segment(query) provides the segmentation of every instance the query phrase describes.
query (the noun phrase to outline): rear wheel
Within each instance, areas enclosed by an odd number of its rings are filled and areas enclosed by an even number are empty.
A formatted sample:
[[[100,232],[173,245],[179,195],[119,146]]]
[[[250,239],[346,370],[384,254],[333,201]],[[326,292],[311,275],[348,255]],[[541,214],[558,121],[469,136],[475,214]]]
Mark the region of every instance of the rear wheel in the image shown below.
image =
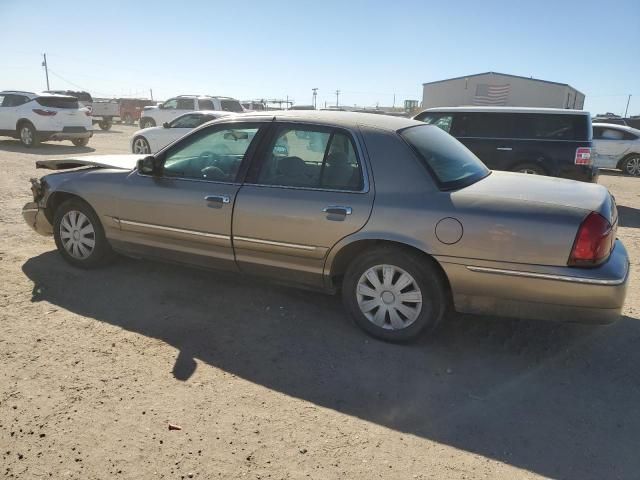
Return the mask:
[[[19,138],[23,146],[30,148],[37,146],[39,143],[38,135],[36,129],[32,124],[28,122],[21,123],[18,128]]]
[[[132,152],[136,154],[151,154],[150,146],[147,140],[143,137],[136,137],[133,142],[132,148]]]
[[[98,124],[100,129],[104,131],[110,130],[112,126],[112,122],[111,122],[107,120],[100,120]]]
[[[59,252],[68,263],[81,268],[94,268],[103,265],[113,258],[113,252],[105,236],[102,225],[93,209],[85,202],[77,198],[73,198],[64,202],[56,211],[54,217],[54,234],[55,242]]]
[[[369,334],[384,341],[397,342],[405,342],[415,339],[421,334],[436,327],[443,318],[446,308],[446,292],[442,275],[430,261],[416,254],[397,248],[379,248],[364,253],[351,263],[346,272],[342,287],[343,302],[356,323]]]
[[[78,139],[73,139],[72,142],[75,146],[79,147],[83,147],[87,146],[89,142],[89,138],[76,138]]]
[[[149,118],[143,118],[140,122],[140,127],[141,129],[155,127],[156,125],[155,121],[153,119]]]
[[[512,171],[520,173],[536,175],[546,175],[546,171],[541,167],[535,164],[531,163],[525,163],[515,166]]]
[[[625,174],[633,176],[640,176],[640,155],[631,155],[622,162],[622,169]]]

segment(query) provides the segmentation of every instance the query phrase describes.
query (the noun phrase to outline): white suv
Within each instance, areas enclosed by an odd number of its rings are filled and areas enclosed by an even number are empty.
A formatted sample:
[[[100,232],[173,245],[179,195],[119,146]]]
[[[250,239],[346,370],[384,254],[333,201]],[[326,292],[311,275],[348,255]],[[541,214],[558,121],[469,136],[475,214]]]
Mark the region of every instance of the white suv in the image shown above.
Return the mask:
[[[211,96],[181,95],[181,96],[170,98],[163,103],[157,106],[148,106],[143,109],[140,120],[140,128],[148,128],[162,125],[185,113],[202,110],[217,111],[225,111],[235,113],[242,113],[244,110],[239,101],[229,97]]]
[[[86,146],[93,135],[91,113],[87,108],[81,107],[75,97],[53,94],[38,94],[30,92],[14,91],[0,91],[0,136],[7,136],[19,139],[25,147],[35,147],[40,141],[55,140],[71,140],[75,146]]]

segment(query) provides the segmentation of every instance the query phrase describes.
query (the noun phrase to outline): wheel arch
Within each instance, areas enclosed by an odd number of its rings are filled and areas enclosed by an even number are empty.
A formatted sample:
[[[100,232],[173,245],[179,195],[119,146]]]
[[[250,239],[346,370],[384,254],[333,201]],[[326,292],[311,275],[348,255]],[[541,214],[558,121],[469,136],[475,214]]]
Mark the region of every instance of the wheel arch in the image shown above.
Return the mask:
[[[371,238],[356,238],[349,241],[344,241],[335,246],[329,253],[325,265],[325,277],[327,281],[329,289],[334,290],[341,282],[344,274],[352,261],[365,251],[375,248],[380,248],[401,249],[416,255],[433,265],[440,275],[450,301],[451,299],[451,286],[446,272],[434,256],[427,252],[426,246],[412,240],[403,238],[391,239],[379,237]]]
[[[30,119],[26,118],[23,117],[23,118],[18,119],[16,123],[16,131],[18,132],[21,125],[25,124],[26,123],[30,124],[34,129],[36,128],[34,124]]]
[[[53,221],[55,214],[56,210],[66,201],[70,199],[75,198],[80,200],[88,205],[95,211],[91,205],[81,196],[76,193],[73,193],[65,191],[54,191],[48,196],[45,209],[45,215],[48,221],[53,225]]]

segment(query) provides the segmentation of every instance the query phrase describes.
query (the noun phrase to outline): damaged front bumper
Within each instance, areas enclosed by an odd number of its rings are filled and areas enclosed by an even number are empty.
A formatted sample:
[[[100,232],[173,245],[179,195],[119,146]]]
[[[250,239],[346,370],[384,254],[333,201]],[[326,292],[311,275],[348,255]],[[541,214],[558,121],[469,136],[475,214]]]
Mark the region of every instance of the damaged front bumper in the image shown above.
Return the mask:
[[[39,206],[37,202],[29,202],[23,207],[22,212],[25,221],[33,230],[42,235],[52,235],[53,231],[51,224],[47,218],[43,209]]]

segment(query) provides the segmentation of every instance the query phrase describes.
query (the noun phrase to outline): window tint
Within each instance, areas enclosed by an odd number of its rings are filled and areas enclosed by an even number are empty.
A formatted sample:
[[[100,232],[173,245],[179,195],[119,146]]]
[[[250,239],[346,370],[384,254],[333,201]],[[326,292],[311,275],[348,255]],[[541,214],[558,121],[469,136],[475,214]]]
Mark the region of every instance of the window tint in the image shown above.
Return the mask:
[[[601,128],[601,133],[599,138],[606,140],[621,140],[624,138],[624,134],[622,131],[614,129],[607,128],[603,128],[602,130]]]
[[[439,129],[427,125],[411,127],[403,130],[399,133],[409,144],[431,172],[432,172],[442,189],[450,189],[461,188],[476,182],[490,173],[489,169],[470,151],[463,145]]]
[[[206,99],[199,99],[198,102],[199,110],[215,110],[215,108],[212,100]]]
[[[227,128],[215,130],[207,129],[187,138],[170,149],[165,157],[163,175],[168,177],[191,178],[205,180],[231,182],[235,181],[241,163],[247,151],[259,128],[258,126],[242,126],[237,128]]]
[[[79,108],[78,100],[73,97],[51,97],[41,96],[34,99],[38,104],[42,106],[52,108],[71,109],[75,109]]]
[[[452,134],[457,137],[503,138],[512,138],[512,130],[511,128],[514,114],[481,112],[475,113],[461,113],[457,114]]]
[[[177,106],[177,99],[168,99],[163,105],[164,108],[167,109],[175,109]]]
[[[182,98],[177,100],[177,109],[190,110],[194,110],[194,99],[186,99]]]
[[[362,189],[362,171],[351,139],[346,134],[329,130],[314,130],[280,127],[266,152],[267,158],[263,160],[257,180],[259,184],[358,191]]]
[[[516,124],[516,138],[531,139],[564,140],[588,140],[588,117],[584,115],[544,114],[518,114]]]
[[[203,115],[199,114],[187,114],[179,117],[173,120],[170,124],[170,128],[194,128],[198,126],[203,123]]]
[[[227,111],[231,112],[240,113],[244,111],[240,103],[236,100],[222,99],[221,101],[220,99],[221,105],[221,110],[223,111]]]
[[[623,133],[623,139],[626,140],[636,140],[639,138],[638,136],[626,131],[624,132]]]

